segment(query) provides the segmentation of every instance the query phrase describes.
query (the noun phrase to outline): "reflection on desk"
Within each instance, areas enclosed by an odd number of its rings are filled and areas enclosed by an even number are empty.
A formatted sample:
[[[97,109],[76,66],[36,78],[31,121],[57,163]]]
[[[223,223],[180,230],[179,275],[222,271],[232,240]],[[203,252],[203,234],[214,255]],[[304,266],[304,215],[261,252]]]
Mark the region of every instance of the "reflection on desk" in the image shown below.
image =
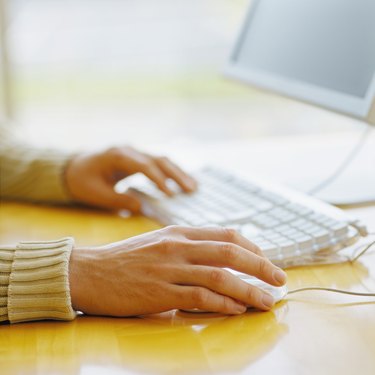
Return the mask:
[[[266,313],[252,312],[239,316],[226,317],[213,314],[200,314],[200,316],[175,311],[146,318],[119,319],[111,318],[81,317],[70,323],[57,324],[52,322],[31,323],[2,327],[2,337],[6,337],[8,342],[19,345],[17,352],[13,351],[1,367],[12,373],[22,372],[26,367],[36,374],[42,365],[44,373],[99,374],[121,373],[121,369],[126,368],[128,373],[174,374],[224,372],[231,373],[241,371],[271,350],[286,331],[286,326],[277,322],[276,313],[270,312]],[[281,305],[280,309],[287,308]]]

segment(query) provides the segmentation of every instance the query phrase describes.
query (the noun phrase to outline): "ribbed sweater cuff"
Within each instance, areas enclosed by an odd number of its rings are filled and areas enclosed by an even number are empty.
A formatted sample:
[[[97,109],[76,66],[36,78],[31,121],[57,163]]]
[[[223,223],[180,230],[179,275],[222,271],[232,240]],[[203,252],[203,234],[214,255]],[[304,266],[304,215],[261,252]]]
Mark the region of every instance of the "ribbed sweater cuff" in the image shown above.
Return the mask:
[[[13,323],[25,321],[48,319],[65,320],[70,320],[74,319],[76,315],[71,305],[69,285],[69,273],[68,271],[70,254],[74,246],[74,242],[72,238],[65,238],[57,241],[43,242],[22,242],[18,244],[14,254],[9,281],[8,292],[8,305],[7,303],[9,321]]]

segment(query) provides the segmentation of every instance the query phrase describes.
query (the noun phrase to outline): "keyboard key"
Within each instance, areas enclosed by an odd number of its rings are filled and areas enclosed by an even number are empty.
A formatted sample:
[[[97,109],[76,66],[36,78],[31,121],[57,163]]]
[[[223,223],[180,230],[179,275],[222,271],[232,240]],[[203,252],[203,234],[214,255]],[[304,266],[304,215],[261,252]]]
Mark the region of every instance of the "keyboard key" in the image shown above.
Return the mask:
[[[240,227],[240,233],[245,237],[250,239],[253,238],[259,234],[261,230],[260,229],[260,228],[252,224],[246,224],[241,226]]]
[[[290,202],[286,204],[283,207],[293,212],[298,214],[300,216],[305,216],[309,215],[313,213],[313,211],[311,208],[295,203]]]
[[[205,226],[209,225],[210,222],[202,218],[196,217],[192,218],[189,218],[188,221],[189,225],[200,227],[201,226]]]
[[[313,237],[316,243],[319,245],[329,244],[331,239],[330,232],[325,229],[316,229],[318,230],[313,229],[311,230],[306,230],[305,232]]]
[[[348,231],[348,229],[347,224],[338,222],[329,227],[329,229],[334,232],[333,233],[335,237],[342,237],[346,235]]]
[[[262,242],[260,243],[256,243],[257,246],[263,251],[266,256],[272,258],[273,256],[277,256],[279,254],[279,250],[280,250],[278,246],[270,242]]]
[[[256,211],[253,209],[249,208],[241,211],[235,211],[225,214],[225,217],[228,222],[232,222],[241,221],[245,219],[249,219],[250,218],[256,214]]]
[[[209,222],[220,224],[225,222],[225,218],[221,215],[211,211],[211,212],[208,211],[203,214],[202,212],[202,218]]]
[[[295,254],[298,249],[297,245],[292,241],[287,242],[286,240],[284,243],[280,245],[281,250],[281,254],[286,257],[289,257]]]
[[[263,198],[275,204],[280,206],[288,203],[288,200],[285,198],[279,195],[275,194],[271,192],[265,191],[261,191],[258,195]]]
[[[298,248],[301,252],[305,252],[313,248],[314,244],[313,238],[307,235],[306,236],[302,236],[295,238]]]
[[[256,210],[261,212],[262,211],[267,211],[274,207],[273,203],[269,202],[265,200],[259,199],[257,199],[250,202],[250,206]]]
[[[272,260],[273,259],[277,258],[280,254],[280,248],[275,246],[276,245],[269,244],[271,245],[262,246],[261,249],[266,257]]]

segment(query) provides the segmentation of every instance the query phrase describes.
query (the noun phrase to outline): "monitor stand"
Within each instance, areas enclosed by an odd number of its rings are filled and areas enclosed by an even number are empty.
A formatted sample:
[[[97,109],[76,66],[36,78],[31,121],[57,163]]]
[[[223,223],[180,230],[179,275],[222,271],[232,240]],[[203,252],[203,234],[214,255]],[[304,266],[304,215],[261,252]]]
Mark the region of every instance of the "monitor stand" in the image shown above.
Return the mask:
[[[348,162],[345,169],[338,175],[323,187],[317,191],[313,195],[320,199],[339,206],[375,203],[375,148],[374,135],[375,131],[372,131],[372,137],[369,136],[367,140],[363,144],[361,148],[351,161]]]
[[[305,185],[300,181],[296,180],[289,183],[293,187],[315,196],[320,199],[335,205],[341,206],[358,205],[362,204],[375,203],[375,129],[369,127],[367,131],[368,132],[351,137],[351,145],[346,141],[346,146],[332,142],[332,149],[316,150],[316,166],[311,171],[316,181],[315,186],[310,179],[310,186]],[[326,168],[325,166],[333,156],[337,162],[340,158],[341,160],[333,167],[335,163],[329,163],[331,168]],[[301,169],[300,174],[301,177],[307,173]]]
[[[340,206],[358,205],[362,204],[375,203],[375,127],[370,127],[359,150],[343,170],[341,174],[337,175],[331,182],[312,194],[312,190],[326,182],[337,172],[363,138],[365,128],[361,126],[355,129],[357,130],[333,133],[308,134],[282,137],[266,138],[253,143],[233,144],[231,148],[227,148],[225,155],[225,160],[219,160],[223,165],[230,168],[235,166],[238,171],[249,177],[254,176],[285,185],[318,198],[329,203]]]

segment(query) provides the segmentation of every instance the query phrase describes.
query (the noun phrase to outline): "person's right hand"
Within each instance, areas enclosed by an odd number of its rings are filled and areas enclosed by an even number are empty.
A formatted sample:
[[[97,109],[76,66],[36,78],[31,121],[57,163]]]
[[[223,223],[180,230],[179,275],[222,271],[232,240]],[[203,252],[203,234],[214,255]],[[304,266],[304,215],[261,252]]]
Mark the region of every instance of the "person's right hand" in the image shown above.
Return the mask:
[[[190,309],[197,308],[202,310],[230,314],[239,314],[245,312],[247,306],[253,306],[262,310],[269,310],[274,302],[270,295],[246,283],[223,268],[230,268],[256,277],[272,285],[280,286],[286,283],[286,274],[263,256],[259,248],[232,229],[218,228],[196,228],[172,226],[151,232],[119,242],[95,248],[74,248],[70,261],[70,286],[73,308],[88,314],[118,316],[131,316],[163,312],[173,309]]]

